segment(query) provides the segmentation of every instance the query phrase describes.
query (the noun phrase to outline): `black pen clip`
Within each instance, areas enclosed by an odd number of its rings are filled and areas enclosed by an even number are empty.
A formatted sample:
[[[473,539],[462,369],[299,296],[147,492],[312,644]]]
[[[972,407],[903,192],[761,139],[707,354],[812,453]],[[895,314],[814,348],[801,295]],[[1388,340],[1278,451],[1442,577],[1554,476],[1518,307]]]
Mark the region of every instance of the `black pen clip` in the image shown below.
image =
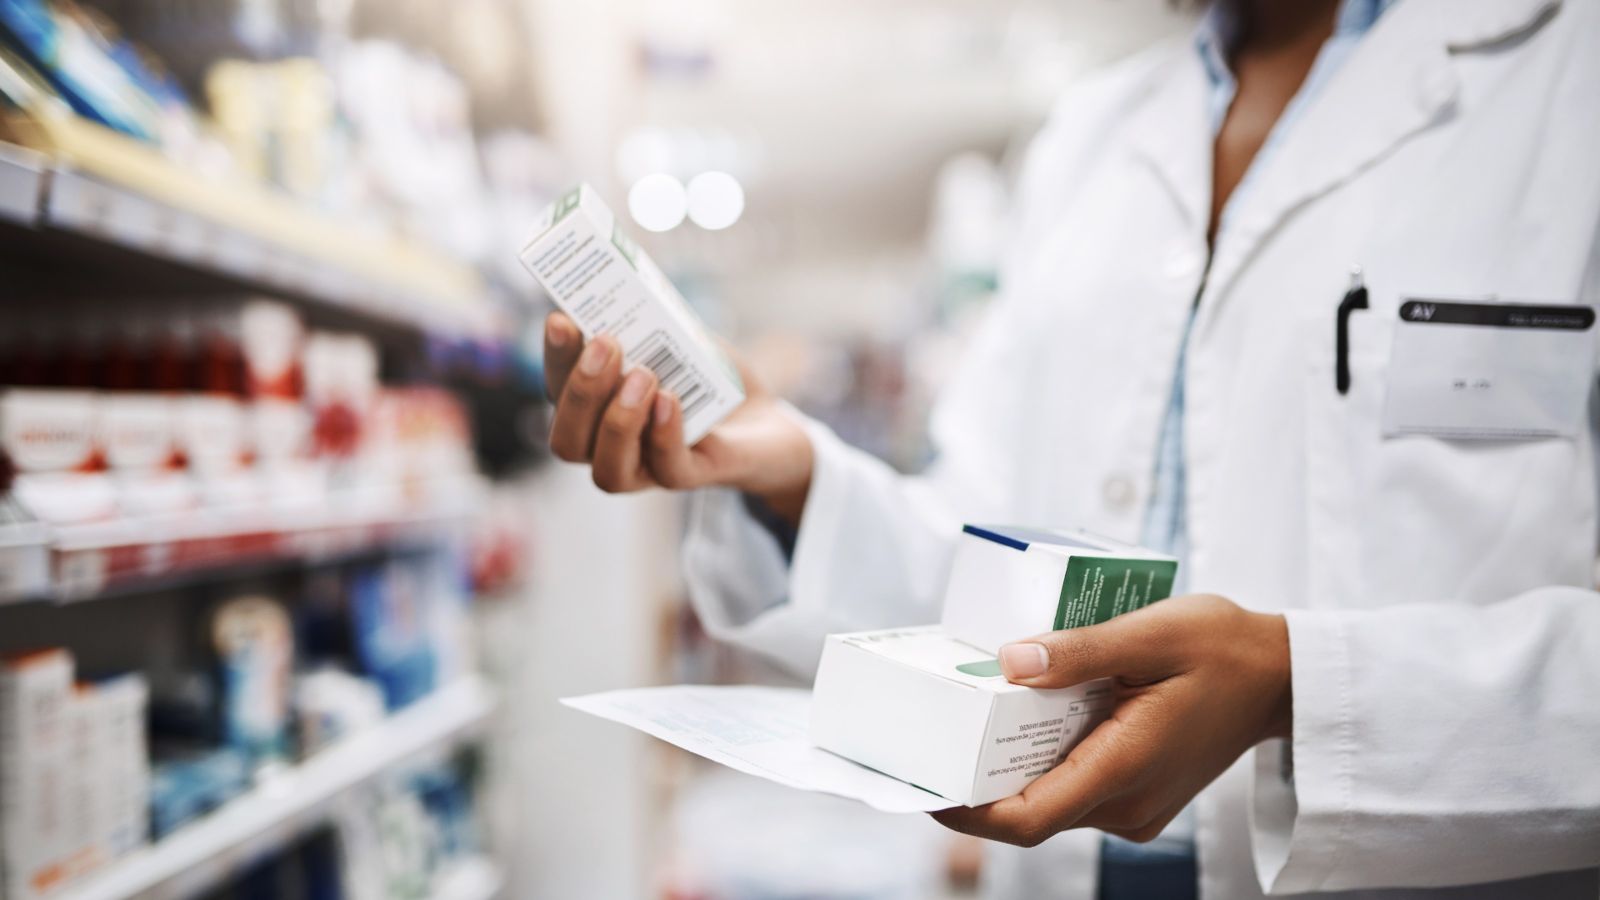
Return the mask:
[[[1369,308],[1368,295],[1361,268],[1357,266],[1352,268],[1350,287],[1339,305],[1336,318],[1336,390],[1341,396],[1348,393],[1351,383],[1351,376],[1349,364],[1349,319],[1354,310],[1364,310]]]

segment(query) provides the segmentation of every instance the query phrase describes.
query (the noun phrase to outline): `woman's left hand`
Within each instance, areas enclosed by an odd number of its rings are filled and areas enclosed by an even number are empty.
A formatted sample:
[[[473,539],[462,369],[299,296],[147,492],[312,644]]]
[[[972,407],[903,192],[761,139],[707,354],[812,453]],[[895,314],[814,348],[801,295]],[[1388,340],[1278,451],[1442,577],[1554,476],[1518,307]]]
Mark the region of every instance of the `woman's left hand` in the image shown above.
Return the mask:
[[[985,838],[1029,847],[1070,828],[1093,827],[1135,841],[1150,841],[1207,785],[1250,748],[1269,738],[1290,736],[1292,727],[1290,660],[1287,626],[1283,616],[1248,612],[1220,596],[1194,595],[1164,600],[1099,625],[1048,633],[1003,647],[999,657],[1008,680],[1031,687],[1061,688],[1108,676],[1117,682],[1115,711],[1072,751],[1060,765],[1031,783],[1022,793],[979,808],[959,807],[933,815],[951,829]]]

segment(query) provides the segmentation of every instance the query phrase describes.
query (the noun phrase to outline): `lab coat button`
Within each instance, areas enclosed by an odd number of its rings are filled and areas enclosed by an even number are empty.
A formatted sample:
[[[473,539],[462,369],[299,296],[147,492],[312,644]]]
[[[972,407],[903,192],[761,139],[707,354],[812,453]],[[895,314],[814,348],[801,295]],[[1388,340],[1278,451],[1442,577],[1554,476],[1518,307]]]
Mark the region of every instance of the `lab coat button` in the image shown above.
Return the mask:
[[[1457,76],[1449,66],[1436,66],[1430,65],[1422,70],[1419,75],[1418,101],[1424,111],[1435,111],[1446,107],[1453,103],[1456,98],[1459,87]]]
[[[1186,247],[1176,247],[1167,254],[1162,265],[1162,272],[1167,279],[1178,280],[1185,280],[1197,277],[1201,261],[1194,251]]]
[[[1135,499],[1136,489],[1132,481],[1125,476],[1113,476],[1106,479],[1102,486],[1102,498],[1108,508],[1119,511],[1128,509]]]

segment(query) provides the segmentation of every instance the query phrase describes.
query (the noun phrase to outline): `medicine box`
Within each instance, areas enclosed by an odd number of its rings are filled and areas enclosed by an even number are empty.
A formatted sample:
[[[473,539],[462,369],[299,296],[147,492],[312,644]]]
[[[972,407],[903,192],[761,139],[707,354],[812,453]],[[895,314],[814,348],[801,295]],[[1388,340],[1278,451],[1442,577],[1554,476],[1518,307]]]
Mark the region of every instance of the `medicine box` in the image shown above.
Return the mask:
[[[573,319],[587,339],[610,334],[622,348],[626,367],[644,366],[654,372],[662,389],[676,395],[682,407],[686,440],[694,444],[744,401],[744,391],[737,373],[680,294],[649,257],[621,231],[613,214],[590,186],[585,183],[549,207],[535,236],[520,253],[520,258],[562,310]]]
[[[93,838],[74,827],[82,822],[75,817],[71,787],[76,775],[71,769],[73,720],[73,658],[64,650],[50,650],[0,660],[0,870],[5,880],[0,894],[15,900],[30,900],[59,890],[71,878],[74,859],[81,847]]]
[[[810,736],[816,746],[969,807],[985,804],[1014,794],[1052,768],[1109,713],[1113,701],[1111,682],[1103,680],[1062,689],[1041,690],[1012,684],[1002,676],[996,658],[944,634],[937,626],[832,635],[827,638],[813,691]]]
[[[948,635],[994,654],[1003,644],[1049,631],[1101,623],[1170,596],[1179,566],[1175,559],[1087,533],[1013,527],[967,525],[959,539],[944,599],[942,625]]]

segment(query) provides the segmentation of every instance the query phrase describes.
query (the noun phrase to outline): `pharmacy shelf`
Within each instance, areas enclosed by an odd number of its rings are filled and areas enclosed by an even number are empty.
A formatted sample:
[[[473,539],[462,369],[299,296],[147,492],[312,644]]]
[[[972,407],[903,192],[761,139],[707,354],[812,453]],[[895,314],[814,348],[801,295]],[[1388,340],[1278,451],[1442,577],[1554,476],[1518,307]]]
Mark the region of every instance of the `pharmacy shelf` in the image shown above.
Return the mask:
[[[444,688],[394,715],[388,721],[341,741],[153,845],[115,863],[61,894],[59,900],[123,900],[127,898],[183,898],[198,895],[234,876],[237,872],[327,821],[336,800],[380,775],[411,760],[449,749],[481,732],[496,708],[494,692],[482,679],[468,678]],[[462,874],[462,893],[443,896],[467,898],[493,896],[499,872]],[[487,885],[488,895],[469,891]]]
[[[450,865],[437,880],[430,900],[493,900],[503,892],[505,885],[505,876],[500,867],[487,857],[475,856]]]
[[[485,487],[477,479],[455,479],[428,492],[439,499],[429,503],[404,503],[395,498],[375,500],[333,495],[324,502],[268,508],[219,509],[56,527],[49,548],[49,589],[41,598],[73,603],[136,590],[171,587],[219,573],[288,562],[298,564],[344,558],[386,548],[423,543],[464,522],[477,507]]]
[[[29,226],[37,221],[47,179],[48,159],[41,155],[13,145],[0,144],[0,219]]]
[[[61,237],[122,250],[144,259],[185,270],[238,290],[257,290],[302,300],[366,319],[459,337],[493,337],[495,322],[487,289],[474,269],[409,240],[378,234],[335,220],[259,184],[239,178],[205,179],[169,161],[152,147],[55,109],[35,114],[15,114],[7,121],[26,148],[0,143],[0,209],[25,212],[31,189],[33,217],[10,216],[11,221],[33,225],[34,237],[44,241]]]

